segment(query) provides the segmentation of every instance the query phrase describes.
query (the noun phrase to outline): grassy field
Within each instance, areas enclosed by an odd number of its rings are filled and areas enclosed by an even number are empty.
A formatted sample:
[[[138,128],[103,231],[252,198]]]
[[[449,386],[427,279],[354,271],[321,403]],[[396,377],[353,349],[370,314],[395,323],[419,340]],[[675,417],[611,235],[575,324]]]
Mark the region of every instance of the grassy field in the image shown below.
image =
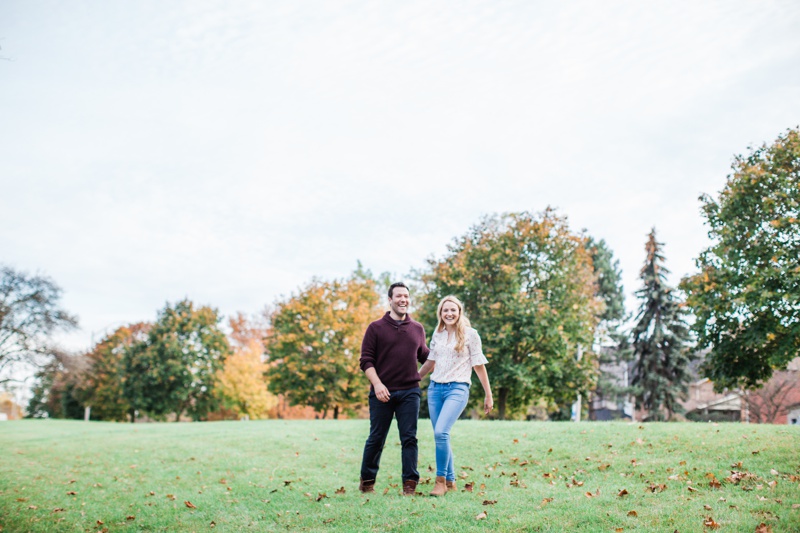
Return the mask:
[[[428,420],[420,420],[420,471],[423,481],[416,497],[401,497],[399,444],[394,427],[385,448],[376,494],[364,497],[357,489],[361,450],[368,431],[368,421],[267,421],[136,425],[43,420],[0,423],[0,530],[5,531],[312,531],[329,530],[352,531],[668,531],[755,531],[763,523],[766,531],[800,531],[800,427],[729,424],[688,424],[566,423],[459,421],[453,431],[460,490],[437,500],[426,495],[432,489],[433,441]]]

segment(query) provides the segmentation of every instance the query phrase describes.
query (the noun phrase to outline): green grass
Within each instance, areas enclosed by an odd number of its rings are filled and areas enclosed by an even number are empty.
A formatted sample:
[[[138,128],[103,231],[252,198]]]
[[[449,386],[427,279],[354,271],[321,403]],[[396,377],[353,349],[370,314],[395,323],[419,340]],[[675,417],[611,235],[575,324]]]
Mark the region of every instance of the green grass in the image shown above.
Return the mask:
[[[702,524],[709,516],[720,525],[719,531],[753,531],[762,522],[776,531],[800,531],[800,427],[732,424],[686,424],[567,423],[459,421],[453,431],[457,470],[465,479],[459,480],[459,492],[437,499],[422,495],[411,498],[400,496],[400,450],[395,426],[388,439],[375,494],[365,497],[357,489],[361,452],[368,430],[368,421],[269,421],[134,425],[45,420],[0,423],[0,527],[4,531],[210,531],[218,531],[456,531],[467,530],[512,531],[712,531]],[[435,465],[429,421],[420,419],[420,471],[424,481],[434,476],[428,465]],[[733,470],[753,474],[737,483],[725,480]],[[712,475],[722,483],[720,489],[708,486]],[[427,495],[434,485],[429,481],[418,488]],[[474,492],[463,492],[464,482],[474,482]],[[485,510],[487,518],[476,519]]]

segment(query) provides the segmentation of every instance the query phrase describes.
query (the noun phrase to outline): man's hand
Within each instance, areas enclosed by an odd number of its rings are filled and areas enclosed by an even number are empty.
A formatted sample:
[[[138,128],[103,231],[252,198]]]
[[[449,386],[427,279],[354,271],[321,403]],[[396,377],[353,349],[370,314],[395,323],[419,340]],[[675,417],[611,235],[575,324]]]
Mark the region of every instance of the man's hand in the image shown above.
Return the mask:
[[[390,393],[386,387],[381,383],[379,383],[375,385],[374,384],[374,388],[377,399],[385,403],[389,401],[390,397]]]

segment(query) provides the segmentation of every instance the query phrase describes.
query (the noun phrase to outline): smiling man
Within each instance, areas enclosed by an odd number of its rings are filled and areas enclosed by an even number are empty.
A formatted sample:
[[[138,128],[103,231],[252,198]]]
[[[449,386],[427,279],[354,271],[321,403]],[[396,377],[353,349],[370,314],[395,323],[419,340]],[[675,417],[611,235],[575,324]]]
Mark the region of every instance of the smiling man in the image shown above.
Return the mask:
[[[403,495],[414,495],[419,478],[417,469],[418,451],[416,435],[421,393],[419,383],[433,365],[427,362],[428,351],[424,327],[408,315],[410,300],[409,291],[406,285],[400,282],[390,285],[388,292],[389,311],[379,320],[372,322],[368,327],[362,342],[360,366],[371,383],[369,398],[370,418],[370,433],[365,445],[362,462],[359,489],[365,493],[373,492],[382,452],[392,421],[396,416],[401,445]],[[424,364],[418,371],[418,363]]]

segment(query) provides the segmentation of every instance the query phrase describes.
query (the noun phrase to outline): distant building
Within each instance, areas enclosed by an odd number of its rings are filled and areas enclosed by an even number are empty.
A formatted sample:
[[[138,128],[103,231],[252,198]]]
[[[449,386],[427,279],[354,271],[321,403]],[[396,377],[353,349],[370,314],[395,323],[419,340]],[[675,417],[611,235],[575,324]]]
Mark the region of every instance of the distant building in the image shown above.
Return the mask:
[[[24,417],[24,410],[21,406],[14,402],[13,398],[8,392],[0,392],[0,421],[5,420],[16,420]]]

